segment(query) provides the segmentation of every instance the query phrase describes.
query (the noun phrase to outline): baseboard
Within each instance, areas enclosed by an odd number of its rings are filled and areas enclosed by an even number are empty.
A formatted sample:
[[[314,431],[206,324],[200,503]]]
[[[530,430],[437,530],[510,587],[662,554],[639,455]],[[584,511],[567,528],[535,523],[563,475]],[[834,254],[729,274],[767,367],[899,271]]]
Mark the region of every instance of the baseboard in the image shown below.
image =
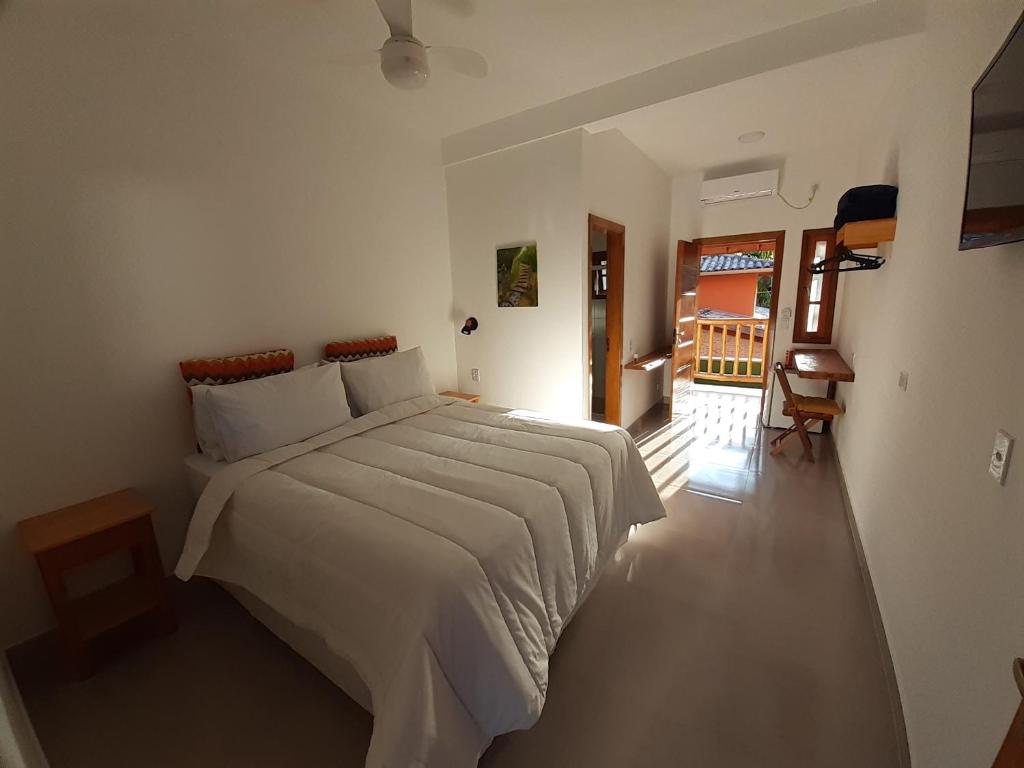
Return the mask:
[[[829,433],[827,442],[832,453],[839,480],[841,495],[863,582],[882,662],[883,671],[896,737],[899,765],[903,768],[911,768],[910,751],[900,693],[887,637],[871,575],[868,566],[858,525],[852,507],[845,477],[834,442],[833,436]]]

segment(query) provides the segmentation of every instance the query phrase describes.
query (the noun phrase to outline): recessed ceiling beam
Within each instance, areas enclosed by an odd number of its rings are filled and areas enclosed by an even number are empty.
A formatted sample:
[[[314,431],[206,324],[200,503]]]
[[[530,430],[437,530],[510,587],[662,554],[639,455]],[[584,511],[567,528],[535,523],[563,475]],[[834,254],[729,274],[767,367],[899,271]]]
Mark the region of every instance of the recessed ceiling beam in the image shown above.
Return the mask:
[[[925,26],[925,10],[923,0],[877,0],[872,2],[824,15],[700,53],[479,126],[445,137],[442,141],[442,160],[446,166],[570,130],[621,114],[780,68],[872,43],[921,32]],[[834,85],[823,81],[821,87],[827,91]]]

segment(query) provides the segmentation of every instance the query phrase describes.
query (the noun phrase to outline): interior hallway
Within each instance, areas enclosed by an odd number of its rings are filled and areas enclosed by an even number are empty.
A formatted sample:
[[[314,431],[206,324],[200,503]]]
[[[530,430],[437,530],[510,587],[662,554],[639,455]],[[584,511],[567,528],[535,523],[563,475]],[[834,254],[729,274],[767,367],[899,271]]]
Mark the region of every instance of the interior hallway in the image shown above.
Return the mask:
[[[532,730],[499,736],[480,763],[488,768],[585,766],[595,768],[702,766],[707,768],[807,766],[897,767],[897,743],[877,645],[829,446],[815,435],[816,465],[804,463],[796,444],[777,457],[768,457],[757,424],[758,389],[728,393],[696,388],[693,418],[662,425],[655,414],[642,424],[637,438],[667,507],[668,519],[641,528],[618,554],[562,638],[551,665],[548,701],[540,721]],[[41,647],[28,647],[13,660],[29,711],[53,768],[279,766],[362,766],[372,718],[256,622],[221,589],[198,580],[176,589],[181,622],[179,633],[136,649],[83,683],[60,682]]]

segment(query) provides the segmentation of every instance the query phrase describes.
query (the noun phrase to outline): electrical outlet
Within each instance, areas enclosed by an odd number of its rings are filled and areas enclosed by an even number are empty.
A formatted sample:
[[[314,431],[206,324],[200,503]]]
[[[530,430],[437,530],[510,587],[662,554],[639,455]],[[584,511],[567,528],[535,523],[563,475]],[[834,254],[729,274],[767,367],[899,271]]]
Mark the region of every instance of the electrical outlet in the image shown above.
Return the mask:
[[[998,430],[996,436],[993,449],[990,460],[989,472],[992,477],[998,481],[1001,485],[1005,484],[1014,438],[1004,431]]]
[[[898,378],[898,386],[900,390],[906,392],[908,388],[909,378],[909,373],[905,371],[901,371]]]
[[[480,382],[480,368],[471,368],[471,377],[472,381],[476,382]]]

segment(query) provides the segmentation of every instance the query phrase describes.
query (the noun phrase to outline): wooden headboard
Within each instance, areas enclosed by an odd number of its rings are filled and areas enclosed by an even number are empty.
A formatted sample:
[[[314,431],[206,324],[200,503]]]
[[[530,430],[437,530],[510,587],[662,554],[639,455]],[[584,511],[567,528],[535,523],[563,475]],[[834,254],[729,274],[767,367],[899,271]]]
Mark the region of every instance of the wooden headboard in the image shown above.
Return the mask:
[[[385,356],[396,352],[398,348],[397,338],[393,336],[383,336],[379,337],[344,341],[334,341],[326,344],[324,350],[324,359],[329,362],[350,362],[371,357]]]
[[[275,350],[223,357],[189,359],[178,363],[183,378],[188,386],[200,384],[219,385],[260,378],[294,370],[294,352],[288,348]]]

